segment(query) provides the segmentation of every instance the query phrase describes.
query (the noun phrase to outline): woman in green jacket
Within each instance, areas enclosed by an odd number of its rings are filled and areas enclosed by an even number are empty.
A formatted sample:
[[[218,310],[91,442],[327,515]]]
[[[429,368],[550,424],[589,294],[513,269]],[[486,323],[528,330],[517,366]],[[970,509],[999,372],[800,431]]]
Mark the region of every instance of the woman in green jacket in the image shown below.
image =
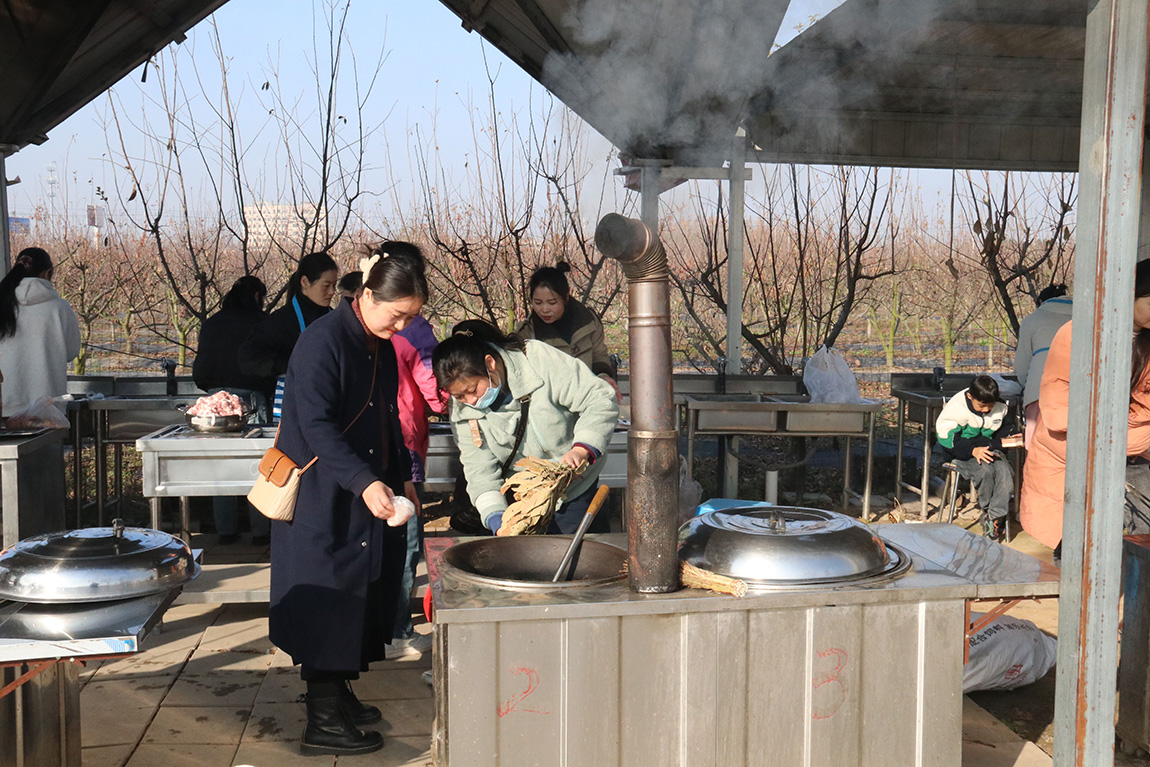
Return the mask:
[[[569,486],[565,500],[556,512],[550,532],[574,533],[593,495],[603,456],[617,423],[618,410],[613,389],[578,360],[542,342],[506,336],[485,321],[473,320],[457,324],[451,337],[440,343],[433,354],[433,367],[439,386],[452,396],[451,421],[467,482],[468,495],[488,528],[497,532],[508,504],[500,489],[504,480],[501,469],[506,461],[511,468],[519,458],[529,456],[577,467],[585,460],[590,466]],[[524,405],[528,411],[521,444],[509,463]],[[605,533],[609,528],[605,517],[597,517],[592,530]]]
[[[614,387],[617,373],[612,362],[606,345],[604,329],[598,317],[582,303],[572,297],[566,274],[570,271],[570,266],[562,261],[554,267],[541,267],[535,270],[529,282],[531,314],[515,331],[520,338],[542,341],[582,361],[594,374],[603,378]]]

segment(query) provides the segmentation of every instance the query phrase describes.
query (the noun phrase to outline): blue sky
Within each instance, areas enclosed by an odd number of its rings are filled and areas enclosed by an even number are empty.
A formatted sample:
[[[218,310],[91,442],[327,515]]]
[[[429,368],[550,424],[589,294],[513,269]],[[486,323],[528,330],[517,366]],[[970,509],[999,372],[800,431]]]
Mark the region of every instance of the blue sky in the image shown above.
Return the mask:
[[[367,164],[380,169],[389,156],[400,184],[411,184],[409,150],[416,130],[428,137],[433,129],[448,172],[461,170],[473,146],[470,104],[484,104],[488,86],[483,54],[496,77],[496,104],[505,119],[523,122],[549,98],[542,88],[477,34],[465,32],[456,16],[436,0],[356,0],[351,8],[350,40],[362,72],[370,71],[381,50],[387,55],[364,121],[383,122],[382,132],[370,140]],[[232,92],[238,95],[249,136],[262,124],[259,88],[274,67],[282,81],[304,93],[315,80],[307,65],[313,35],[313,0],[231,0],[214,16],[229,63]],[[45,145],[27,147],[7,160],[7,177],[21,176],[22,183],[8,188],[12,216],[30,215],[38,203],[47,203],[49,165],[54,163],[59,184],[52,204],[60,211],[66,206],[75,219],[95,197],[96,186],[111,189],[118,184],[109,166],[104,126],[109,99],[102,95],[51,132]],[[145,113],[158,85],[154,72],[143,84],[138,69],[112,89],[126,116]],[[192,58],[209,82],[214,65],[207,22],[193,28],[178,54],[186,74]],[[796,34],[796,27],[832,10],[840,0],[796,0],[783,23],[779,43]],[[593,161],[601,161],[611,149],[605,140],[593,134],[586,154]],[[390,176],[381,170],[368,175],[368,185],[385,183]],[[273,166],[277,160],[269,155],[263,162]]]

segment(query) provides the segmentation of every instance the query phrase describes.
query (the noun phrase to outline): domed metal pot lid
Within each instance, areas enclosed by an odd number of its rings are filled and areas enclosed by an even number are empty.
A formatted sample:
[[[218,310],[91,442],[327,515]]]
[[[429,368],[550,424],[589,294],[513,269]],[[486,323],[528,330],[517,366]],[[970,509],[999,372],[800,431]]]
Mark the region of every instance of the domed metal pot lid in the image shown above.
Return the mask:
[[[62,603],[127,599],[174,588],[197,576],[200,569],[186,543],[170,534],[146,528],[125,527],[120,520],[115,520],[112,527],[98,527],[51,533],[26,539],[0,552],[0,599],[39,603]]]
[[[755,506],[712,511],[695,517],[680,528],[680,559],[702,569],[744,581],[750,590],[767,590],[824,587],[828,585],[866,583],[896,577],[910,568],[910,558],[896,547],[881,540],[870,527],[858,520],[838,513],[810,508]]]

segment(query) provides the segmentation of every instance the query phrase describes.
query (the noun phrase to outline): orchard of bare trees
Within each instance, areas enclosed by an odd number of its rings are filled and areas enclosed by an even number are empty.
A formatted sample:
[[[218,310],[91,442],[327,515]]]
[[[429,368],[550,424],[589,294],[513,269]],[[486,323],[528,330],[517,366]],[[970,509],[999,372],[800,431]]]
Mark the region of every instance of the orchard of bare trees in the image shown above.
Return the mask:
[[[612,173],[621,164],[613,151],[592,157],[588,132],[576,116],[546,96],[514,116],[500,109],[494,73],[488,91],[470,107],[472,140],[465,169],[450,169],[432,132],[413,130],[402,167],[391,156],[399,150],[372,141],[381,125],[369,123],[365,106],[375,90],[385,56],[363,65],[346,41],[347,4],[320,9],[309,59],[317,81],[298,92],[276,78],[273,64],[262,82],[232,83],[228,57],[215,36],[215,71],[203,72],[174,48],[150,62],[154,115],[127,115],[113,90],[107,100],[105,129],[115,188],[96,190],[109,221],[97,236],[40,208],[31,234],[15,236],[14,249],[38,243],[57,260],[56,283],[80,318],[84,345],[75,373],[139,368],[162,356],[190,366],[199,324],[215,310],[235,278],[254,273],[269,286],[269,303],[279,302],[295,263],[308,252],[327,249],[345,269],[354,268],[357,245],[387,239],[411,239],[428,255],[433,295],[425,312],[442,333],[463,317],[482,317],[508,329],[528,312],[526,284],[534,267],[563,260],[572,265],[572,288],[580,300],[602,315],[613,349],[625,354],[627,306],[621,271],[593,249],[594,224],[608,211],[636,215],[637,200]],[[1041,289],[1073,275],[1075,179],[1073,175],[955,172],[948,200],[929,207],[903,171],[853,167],[754,166],[745,209],[743,347],[746,370],[789,374],[823,343],[877,357],[886,365],[956,364],[974,346],[983,365],[1008,363],[1014,334]],[[661,233],[672,267],[675,350],[683,367],[714,369],[726,346],[728,208],[724,185],[700,181],[663,197]],[[244,124],[237,105],[255,98],[266,115],[260,124]],[[397,182],[365,189],[364,168],[385,168]]]

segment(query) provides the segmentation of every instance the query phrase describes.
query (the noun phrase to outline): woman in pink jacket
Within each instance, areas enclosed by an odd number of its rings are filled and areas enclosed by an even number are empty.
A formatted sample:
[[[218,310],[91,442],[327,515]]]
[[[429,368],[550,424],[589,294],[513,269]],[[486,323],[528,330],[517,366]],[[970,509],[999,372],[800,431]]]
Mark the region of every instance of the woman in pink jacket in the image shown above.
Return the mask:
[[[1066,323],[1055,336],[1050,348],[1042,375],[1039,399],[1040,409],[1035,434],[1027,452],[1021,498],[1020,517],[1024,529],[1042,543],[1054,549],[1056,558],[1060,558],[1063,520],[1072,323]],[[1136,267],[1131,385],[1128,419],[1126,482],[1137,490],[1136,494],[1126,493],[1125,527],[1128,534],[1150,534],[1150,508],[1145,499],[1150,497],[1150,461],[1146,456],[1150,445],[1150,261],[1140,261]]]

